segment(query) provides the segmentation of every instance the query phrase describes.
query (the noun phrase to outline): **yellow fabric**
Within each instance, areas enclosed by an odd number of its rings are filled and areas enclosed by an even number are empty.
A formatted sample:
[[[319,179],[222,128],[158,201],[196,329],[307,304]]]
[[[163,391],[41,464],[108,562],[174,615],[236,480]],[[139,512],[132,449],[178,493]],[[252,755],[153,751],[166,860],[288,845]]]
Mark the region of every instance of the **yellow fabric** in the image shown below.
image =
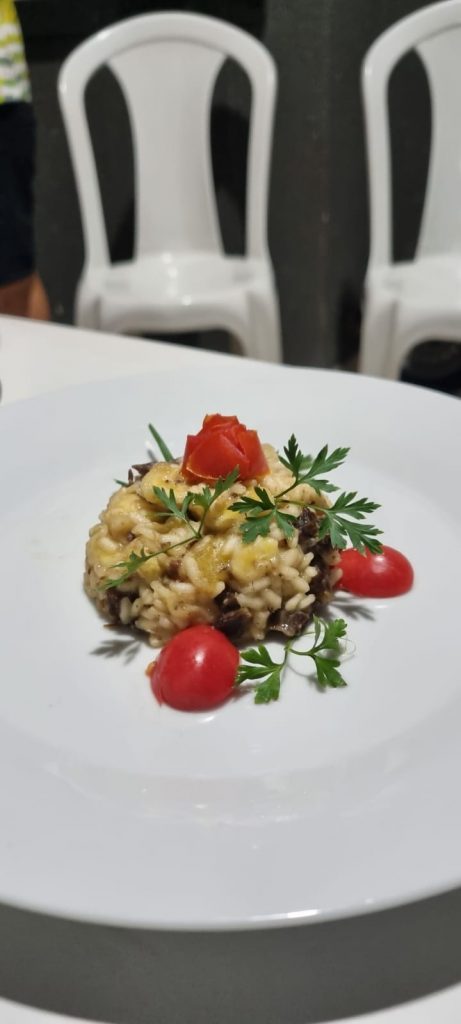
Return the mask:
[[[12,23],[16,22],[19,27],[19,24],[16,9],[13,0],[0,0],[0,24],[4,23]]]
[[[0,104],[8,102],[30,101],[31,97],[29,76],[25,56],[22,32],[15,5],[14,0],[0,0]]]

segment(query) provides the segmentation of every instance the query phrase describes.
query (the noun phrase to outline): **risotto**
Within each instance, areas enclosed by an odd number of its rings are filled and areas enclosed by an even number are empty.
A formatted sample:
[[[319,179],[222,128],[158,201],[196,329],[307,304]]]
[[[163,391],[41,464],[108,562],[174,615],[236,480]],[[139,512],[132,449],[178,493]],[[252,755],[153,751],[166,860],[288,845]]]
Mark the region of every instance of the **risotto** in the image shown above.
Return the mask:
[[[327,538],[317,538],[321,509],[329,506],[328,499],[303,483],[292,489],[285,510],[296,517],[294,533],[289,537],[272,521],[268,533],[248,542],[242,539],[241,526],[245,516],[229,507],[244,497],[255,495],[255,486],[263,487],[272,498],[291,487],[294,479],[271,445],[262,445],[268,471],[256,479],[238,480],[215,500],[208,510],[199,539],[193,538],[186,522],[167,513],[154,488],[164,488],[180,505],[188,492],[203,494],[205,482],[188,483],[179,462],[159,462],[133,468],[136,475],[112,495],[97,524],[90,531],[86,552],[85,590],[107,620],[146,632],[153,647],[164,645],[174,634],[194,624],[207,623],[214,625],[236,643],[262,640],[273,629],[291,637],[303,631],[314,613],[328,601],[339,576],[338,555]],[[125,580],[107,589],[107,584],[121,573],[116,564],[127,562],[131,557],[161,551],[144,562]],[[204,510],[192,500],[188,507],[189,521],[199,523]]]

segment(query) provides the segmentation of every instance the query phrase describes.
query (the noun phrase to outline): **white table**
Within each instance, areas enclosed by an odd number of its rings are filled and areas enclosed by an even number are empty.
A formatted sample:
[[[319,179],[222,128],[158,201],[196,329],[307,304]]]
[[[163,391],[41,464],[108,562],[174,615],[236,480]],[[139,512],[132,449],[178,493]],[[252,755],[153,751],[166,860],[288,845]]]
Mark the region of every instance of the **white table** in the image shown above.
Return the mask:
[[[325,1019],[325,1009],[340,1024],[339,1015],[354,1024],[457,1024],[461,1019],[461,892],[456,892],[414,905],[350,920],[267,932],[194,937],[89,926],[0,907],[0,1024],[58,1024],[66,1019],[55,1014],[61,1012],[128,1024],[209,1024],[222,1024],[238,1018],[240,1024],[304,1024]],[[232,357],[176,346],[0,317],[0,376],[3,404],[73,384],[171,368],[226,363]],[[246,991],[245,1009],[234,1014],[235,987]],[[257,364],[245,361],[245,373],[257,373]]]
[[[178,345],[168,344],[80,330],[73,328],[0,316],[0,380],[2,387],[2,402],[17,400],[70,385],[91,381],[109,379],[169,368],[183,368],[189,365],[208,365],[215,360],[224,364],[234,357],[197,350]]]

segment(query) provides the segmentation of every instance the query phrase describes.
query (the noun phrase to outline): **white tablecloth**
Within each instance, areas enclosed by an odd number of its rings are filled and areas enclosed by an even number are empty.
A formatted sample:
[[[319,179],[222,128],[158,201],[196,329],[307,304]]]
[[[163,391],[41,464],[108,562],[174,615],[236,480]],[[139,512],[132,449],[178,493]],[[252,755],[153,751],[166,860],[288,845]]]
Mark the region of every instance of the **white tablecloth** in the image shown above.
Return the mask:
[[[0,316],[0,381],[2,389],[2,402],[17,400],[70,385],[97,380],[110,379],[168,368],[183,368],[189,365],[208,365],[213,361],[225,363],[233,357],[194,349],[183,346],[110,335],[67,327]]]
[[[128,1024],[219,1024],[233,1019],[233,994],[240,985],[254,986],[254,999],[247,998],[247,1017],[240,1012],[239,1024],[301,1024],[325,1019],[321,999],[331,980],[337,991],[336,1022],[341,1014],[352,1024],[459,1024],[461,1019],[461,961],[460,948],[461,896],[457,893],[408,907],[343,922],[258,934],[189,938],[93,927],[55,920],[0,906],[0,1024],[59,1024],[58,1010]],[[212,361],[225,364],[230,357],[183,347],[0,317],[0,376],[3,404],[73,384],[171,368],[211,365]],[[265,968],[268,977],[278,969],[287,986],[280,1002],[267,1005],[263,980]],[[242,370],[257,375],[257,364],[246,361]],[[358,1010],[378,1010],[370,1014],[350,1017]],[[25,1007],[21,1002],[46,1008],[40,1011]],[[299,983],[303,971],[308,981]],[[377,1009],[392,1003],[392,1009]]]

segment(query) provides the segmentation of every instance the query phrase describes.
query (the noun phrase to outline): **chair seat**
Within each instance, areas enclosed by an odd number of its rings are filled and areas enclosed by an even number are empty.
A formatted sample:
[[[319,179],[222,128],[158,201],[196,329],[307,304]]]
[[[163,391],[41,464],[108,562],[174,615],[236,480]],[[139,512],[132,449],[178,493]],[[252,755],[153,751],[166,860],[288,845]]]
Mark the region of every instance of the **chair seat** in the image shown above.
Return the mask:
[[[367,276],[363,337],[370,339],[370,344],[362,346],[360,365],[362,372],[397,377],[409,352],[416,343],[431,340],[461,341],[461,257],[455,255],[423,258],[411,263],[399,263],[388,266],[374,268]]]
[[[261,356],[264,344],[270,358],[280,358],[275,306],[273,312],[274,322],[272,326],[269,317],[274,291],[270,267],[267,261],[205,253],[164,253],[99,268],[92,268],[83,275],[79,290],[79,303],[94,310],[94,319],[102,330],[120,332],[166,333],[223,328],[246,345],[246,353]],[[254,328],[257,322],[260,326],[259,332]]]
[[[207,300],[218,291],[238,290],[268,276],[266,266],[263,262],[211,254],[183,254],[167,253],[157,256],[148,256],[132,262],[117,263],[98,271],[91,271],[91,280],[99,285],[104,300],[110,303],[135,304],[141,301],[151,306],[168,307],[187,306]]]
[[[400,305],[424,309],[439,309],[443,312],[448,308],[461,310],[461,254],[459,255],[423,258],[411,263],[402,262],[374,270],[370,275],[368,284],[372,288],[384,289],[394,296]]]

